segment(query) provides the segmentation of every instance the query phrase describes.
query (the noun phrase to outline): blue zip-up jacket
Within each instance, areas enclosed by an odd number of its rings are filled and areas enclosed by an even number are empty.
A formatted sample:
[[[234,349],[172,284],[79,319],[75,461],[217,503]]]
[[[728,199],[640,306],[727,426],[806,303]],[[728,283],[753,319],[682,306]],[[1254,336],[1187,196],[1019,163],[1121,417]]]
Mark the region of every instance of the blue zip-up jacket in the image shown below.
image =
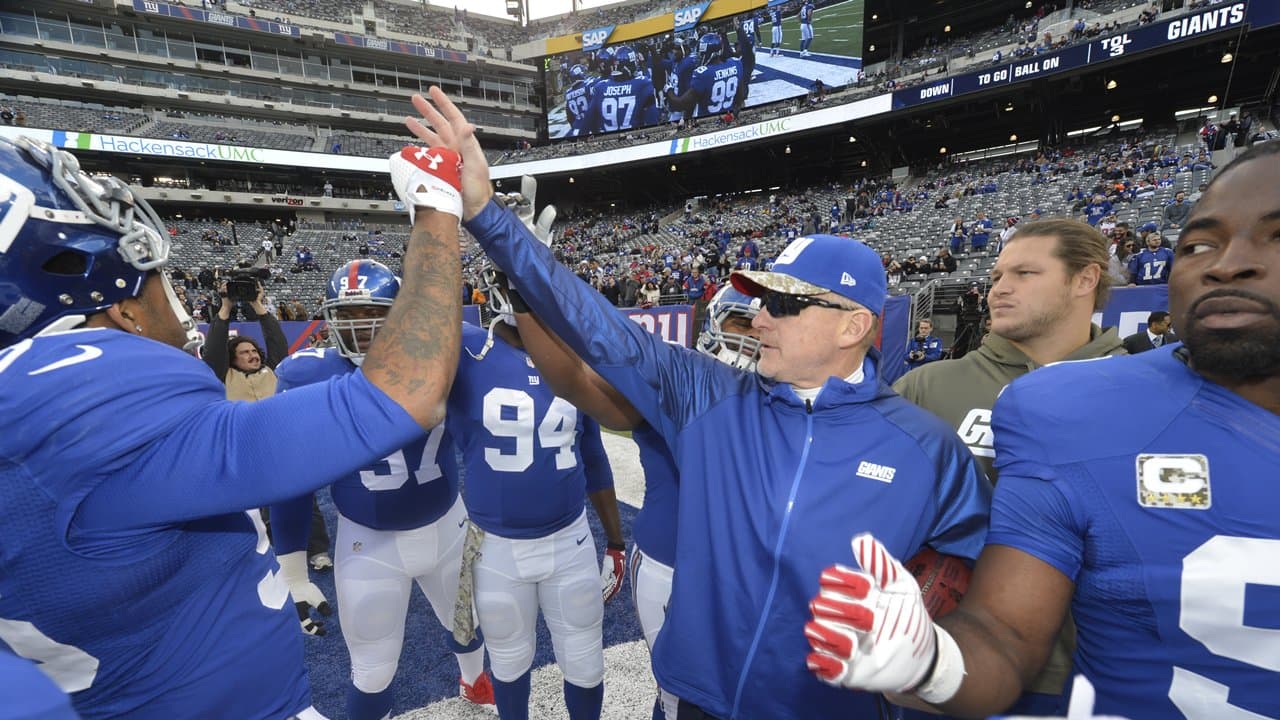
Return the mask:
[[[564,267],[505,208],[492,203],[466,225],[495,263],[518,280],[522,295],[541,319],[606,380],[619,390],[666,440],[681,471],[675,577],[667,618],[652,655],[659,685],[717,717],[740,719],[875,718],[881,701],[877,696],[834,688],[817,680],[805,667],[808,644],[802,632],[822,569],[836,562],[852,564],[850,538],[870,530],[899,558],[909,558],[927,544],[944,553],[975,559],[984,542],[992,489],[953,430],[933,416],[898,397],[880,380],[874,350],[863,363],[866,380],[856,385],[831,377],[811,407],[786,384],[773,384],[687,349],[667,345],[632,322]]]

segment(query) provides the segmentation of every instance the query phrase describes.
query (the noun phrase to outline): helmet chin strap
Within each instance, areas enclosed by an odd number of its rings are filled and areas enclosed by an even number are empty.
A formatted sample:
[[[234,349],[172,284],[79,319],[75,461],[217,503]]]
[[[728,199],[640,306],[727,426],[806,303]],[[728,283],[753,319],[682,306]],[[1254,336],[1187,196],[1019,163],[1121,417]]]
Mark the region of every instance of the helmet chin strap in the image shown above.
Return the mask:
[[[193,352],[204,344],[204,336],[199,331],[196,323],[179,300],[167,276],[162,271],[159,275],[165,295],[171,308],[182,327],[187,339],[183,347],[184,352]]]

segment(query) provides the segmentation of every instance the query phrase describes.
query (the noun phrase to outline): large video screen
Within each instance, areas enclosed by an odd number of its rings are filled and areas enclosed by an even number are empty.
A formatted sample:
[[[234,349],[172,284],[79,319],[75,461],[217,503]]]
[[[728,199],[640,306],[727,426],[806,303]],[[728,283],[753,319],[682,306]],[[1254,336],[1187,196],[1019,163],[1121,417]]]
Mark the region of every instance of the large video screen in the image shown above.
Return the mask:
[[[864,0],[791,0],[730,17],[700,20],[712,2],[676,9],[671,33],[618,42],[614,27],[583,32],[585,49],[546,58],[547,124],[550,140],[629,131],[654,125],[707,117],[723,117],[726,113],[818,93],[820,88],[839,88],[855,82],[860,78]]]

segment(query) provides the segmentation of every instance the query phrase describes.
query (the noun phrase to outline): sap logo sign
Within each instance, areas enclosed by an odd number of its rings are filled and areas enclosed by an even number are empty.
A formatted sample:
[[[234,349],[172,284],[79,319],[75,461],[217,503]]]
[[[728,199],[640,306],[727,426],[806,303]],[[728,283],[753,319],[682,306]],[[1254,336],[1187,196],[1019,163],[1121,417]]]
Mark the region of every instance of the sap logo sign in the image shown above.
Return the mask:
[[[704,11],[702,7],[696,6],[686,8],[677,9],[674,14],[674,25],[675,29],[680,30],[688,29],[697,25]]]
[[[583,31],[582,40],[584,49],[593,49],[604,44],[611,33],[612,28],[602,28],[594,30]]]

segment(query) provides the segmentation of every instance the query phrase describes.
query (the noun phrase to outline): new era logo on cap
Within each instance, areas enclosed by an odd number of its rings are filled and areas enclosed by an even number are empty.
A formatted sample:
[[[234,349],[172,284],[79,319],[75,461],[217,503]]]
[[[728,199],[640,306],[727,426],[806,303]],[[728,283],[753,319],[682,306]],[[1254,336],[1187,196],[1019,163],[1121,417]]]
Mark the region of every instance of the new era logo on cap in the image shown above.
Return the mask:
[[[882,311],[887,288],[886,277],[882,261],[875,251],[855,239],[832,235],[814,235],[798,238],[788,245],[778,257],[771,272],[751,271],[736,271],[730,278],[739,291],[752,296],[759,296],[770,290],[789,294],[814,295],[830,292],[843,296],[878,314]]]

